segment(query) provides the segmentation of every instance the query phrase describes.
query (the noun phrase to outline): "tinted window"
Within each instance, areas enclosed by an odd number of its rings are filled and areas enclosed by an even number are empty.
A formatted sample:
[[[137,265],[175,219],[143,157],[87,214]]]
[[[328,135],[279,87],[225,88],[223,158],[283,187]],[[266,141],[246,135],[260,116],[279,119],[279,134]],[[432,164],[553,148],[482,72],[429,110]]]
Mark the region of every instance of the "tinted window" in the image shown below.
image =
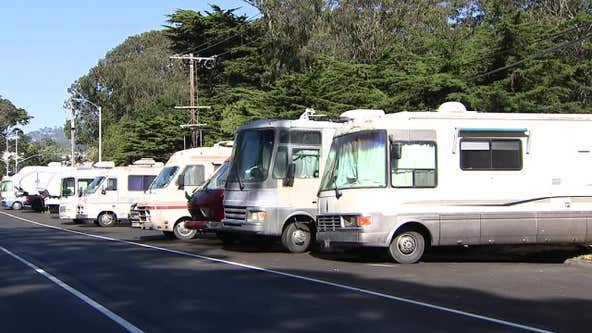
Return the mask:
[[[117,190],[117,179],[113,178],[108,178],[106,182],[105,190],[109,191],[116,190]]]
[[[154,180],[155,176],[151,175],[129,175],[128,178],[128,191],[144,191],[148,189],[153,180]]]
[[[463,139],[460,144],[460,149],[461,169],[466,170],[518,170],[522,169],[522,153],[520,140],[502,139]]]

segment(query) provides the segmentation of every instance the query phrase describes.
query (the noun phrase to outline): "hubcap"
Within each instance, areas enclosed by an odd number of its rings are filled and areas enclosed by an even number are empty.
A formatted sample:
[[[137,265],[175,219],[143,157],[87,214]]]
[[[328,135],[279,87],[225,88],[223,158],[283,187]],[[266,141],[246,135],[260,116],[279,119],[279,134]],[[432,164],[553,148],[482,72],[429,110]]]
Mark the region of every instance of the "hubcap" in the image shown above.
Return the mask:
[[[185,228],[185,222],[180,222],[177,227],[178,231],[181,235],[186,236],[193,232],[192,231],[192,230]]]
[[[292,233],[292,237],[295,244],[299,245],[303,245],[306,241],[308,236],[306,232],[302,230],[298,229]]]
[[[398,240],[397,245],[399,249],[403,254],[407,255],[413,253],[416,249],[416,241],[414,237],[410,235],[406,234],[405,234],[401,236],[400,236]]]

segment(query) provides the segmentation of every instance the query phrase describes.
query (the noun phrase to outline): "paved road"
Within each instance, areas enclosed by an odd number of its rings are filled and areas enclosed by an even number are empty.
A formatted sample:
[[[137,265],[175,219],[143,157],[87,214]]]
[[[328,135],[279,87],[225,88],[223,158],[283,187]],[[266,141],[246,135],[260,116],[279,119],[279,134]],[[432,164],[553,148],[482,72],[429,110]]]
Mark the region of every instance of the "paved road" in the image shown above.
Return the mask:
[[[425,261],[416,265],[396,265],[374,252],[289,254],[274,246],[263,249],[250,243],[226,247],[210,236],[186,242],[169,241],[156,232],[133,229],[124,225],[110,228],[64,223],[48,215],[6,210],[0,212],[0,323],[2,331],[91,331],[104,332],[134,330],[157,332],[174,330],[263,332],[294,331],[401,331],[440,332],[463,331],[489,332],[530,331],[588,332],[592,321],[592,290],[591,269],[564,265],[561,261],[578,253],[570,248],[519,249],[513,248],[435,250],[428,254]]]

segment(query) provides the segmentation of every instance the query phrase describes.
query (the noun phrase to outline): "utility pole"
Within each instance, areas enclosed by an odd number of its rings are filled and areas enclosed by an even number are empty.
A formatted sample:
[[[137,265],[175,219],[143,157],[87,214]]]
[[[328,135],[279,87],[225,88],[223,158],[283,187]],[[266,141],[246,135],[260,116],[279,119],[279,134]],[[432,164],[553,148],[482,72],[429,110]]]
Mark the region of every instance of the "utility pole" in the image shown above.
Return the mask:
[[[18,173],[18,157],[19,159],[18,152],[18,133],[16,133],[15,142],[15,168],[14,172],[15,174]]]
[[[70,138],[71,148],[70,146],[71,154],[71,166],[74,167],[75,165],[75,159],[74,155],[75,149],[75,113],[74,106],[70,103],[71,116],[70,121],[70,134],[71,140]]]
[[[190,106],[176,106],[175,109],[190,109],[190,123],[188,124],[181,125],[182,128],[190,128],[191,132],[191,148],[198,147],[198,143],[196,133],[198,128],[207,125],[199,123],[198,114],[196,117],[196,110],[203,109],[209,109],[209,106],[199,106],[199,100],[196,96],[195,81],[195,68],[194,64],[196,60],[199,64],[203,62],[206,67],[209,62],[215,61],[216,57],[197,57],[191,53],[187,55],[177,55],[169,57],[173,59],[189,60],[190,90]],[[202,131],[200,128],[199,133],[199,145],[202,146]]]

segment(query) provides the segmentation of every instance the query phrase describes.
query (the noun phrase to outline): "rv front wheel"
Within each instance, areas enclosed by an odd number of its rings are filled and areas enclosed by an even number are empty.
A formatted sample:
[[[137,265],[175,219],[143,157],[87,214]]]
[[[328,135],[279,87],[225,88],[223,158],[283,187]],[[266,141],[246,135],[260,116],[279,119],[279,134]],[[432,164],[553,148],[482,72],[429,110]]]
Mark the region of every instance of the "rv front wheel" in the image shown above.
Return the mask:
[[[185,223],[189,220],[180,220],[180,221],[176,223],[173,229],[174,234],[177,239],[184,240],[188,240],[194,238],[197,232],[197,230],[185,228]]]
[[[425,248],[425,239],[419,232],[413,231],[403,231],[396,235],[389,246],[389,253],[396,262],[403,264],[410,264],[418,262],[423,255]]]
[[[23,206],[20,202],[17,201],[12,204],[12,209],[15,210],[21,210]]]
[[[104,212],[99,215],[97,221],[98,225],[102,227],[110,227],[114,225],[116,221],[115,215],[112,213],[108,212]]]
[[[293,253],[301,253],[307,251],[311,243],[311,235],[310,228],[307,224],[303,223],[290,223],[284,230],[282,234],[281,240],[284,247],[289,251]]]

